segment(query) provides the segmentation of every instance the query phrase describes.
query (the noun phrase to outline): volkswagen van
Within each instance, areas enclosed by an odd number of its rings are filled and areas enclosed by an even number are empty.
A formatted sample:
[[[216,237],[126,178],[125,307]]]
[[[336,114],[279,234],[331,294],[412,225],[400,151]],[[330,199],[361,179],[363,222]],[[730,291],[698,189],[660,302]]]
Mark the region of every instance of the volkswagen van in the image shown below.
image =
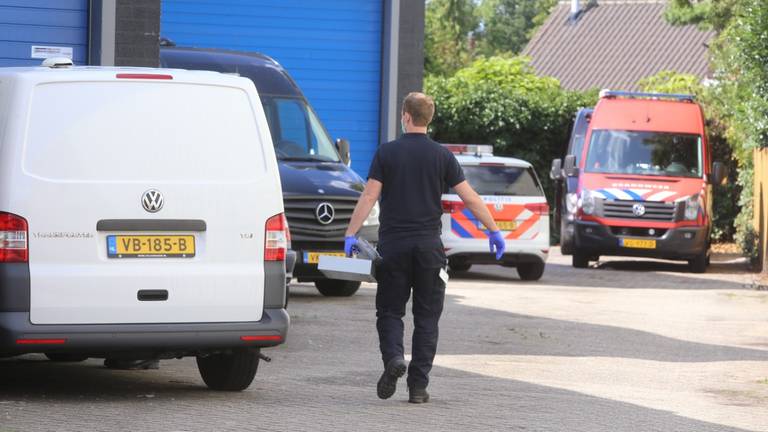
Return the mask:
[[[42,352],[54,360],[82,360],[90,357],[124,360],[195,357],[203,381],[214,390],[241,390],[251,385],[263,349],[284,343],[289,325],[286,309],[285,264],[288,237],[279,174],[266,117],[257,90],[249,79],[210,72],[139,68],[73,67],[71,60],[51,58],[40,67],[0,68],[0,357]]]
[[[712,162],[702,109],[691,95],[640,93],[603,90],[591,117],[580,156],[570,154],[565,158],[564,177],[577,179],[577,187],[568,198],[577,204],[574,219],[572,262],[574,267],[583,268],[602,255],[635,256],[687,261],[692,272],[704,272],[709,262],[712,226],[712,187],[722,182],[726,174],[722,163]],[[555,174],[560,162],[555,161],[552,168]]]

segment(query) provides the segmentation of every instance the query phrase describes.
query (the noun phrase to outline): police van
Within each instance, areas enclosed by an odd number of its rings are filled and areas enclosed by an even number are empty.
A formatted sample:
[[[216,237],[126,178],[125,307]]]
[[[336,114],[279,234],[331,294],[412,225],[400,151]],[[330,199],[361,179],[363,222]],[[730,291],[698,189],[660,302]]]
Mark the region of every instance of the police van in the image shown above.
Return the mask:
[[[490,145],[448,144],[444,145],[454,153],[464,172],[467,181],[483,199],[506,240],[506,251],[499,262],[489,251],[486,229],[464,205],[459,196],[452,189],[442,196],[443,215],[442,220],[442,238],[451,271],[468,271],[473,264],[500,264],[507,267],[515,267],[522,280],[539,280],[543,274],[549,251],[549,208],[540,182],[531,164],[519,159],[494,156]]]
[[[253,381],[262,349],[284,343],[290,321],[286,312],[285,261],[288,236],[279,175],[268,125],[256,88],[250,80],[219,73],[169,69],[74,67],[69,59],[47,59],[42,67],[0,68],[0,330],[0,357],[42,352],[53,360],[83,360],[90,357],[124,360],[196,357],[200,373],[207,386],[220,390],[243,390]]]

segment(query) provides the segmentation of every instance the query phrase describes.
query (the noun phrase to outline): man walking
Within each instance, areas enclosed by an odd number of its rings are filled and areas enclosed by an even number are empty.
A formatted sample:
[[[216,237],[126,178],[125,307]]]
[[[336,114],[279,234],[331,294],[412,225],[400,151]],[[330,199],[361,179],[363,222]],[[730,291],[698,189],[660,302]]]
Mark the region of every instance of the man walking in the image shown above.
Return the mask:
[[[429,138],[425,133],[434,113],[434,103],[430,97],[421,93],[409,93],[403,103],[401,122],[404,134],[400,139],[380,145],[371,165],[368,182],[356,206],[346,233],[345,252],[349,257],[357,242],[355,235],[377,201],[381,198],[381,207],[379,237],[379,251],[383,259],[377,270],[378,287],[376,296],[377,324],[384,371],[377,385],[378,398],[387,399],[395,393],[397,380],[408,371],[409,402],[422,403],[430,401],[427,387],[438,340],[438,322],[442,312],[447,276],[445,272],[446,258],[440,237],[442,209],[441,196],[449,187],[454,188],[467,207],[489,230],[490,250],[500,259],[505,249],[504,240],[484,202],[465,180],[462,169],[451,152]],[[413,295],[414,330],[410,366],[405,364],[403,342],[404,325],[402,320],[412,289]]]

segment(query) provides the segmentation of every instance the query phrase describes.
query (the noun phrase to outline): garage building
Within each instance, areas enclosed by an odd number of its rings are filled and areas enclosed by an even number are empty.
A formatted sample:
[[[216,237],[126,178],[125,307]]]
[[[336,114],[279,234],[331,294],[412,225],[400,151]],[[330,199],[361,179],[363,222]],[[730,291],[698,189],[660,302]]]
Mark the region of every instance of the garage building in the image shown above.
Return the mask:
[[[146,66],[158,66],[159,36],[173,40],[177,45],[262,52],[274,58],[286,68],[302,89],[333,137],[350,139],[352,147],[353,168],[362,175],[367,174],[368,166],[379,142],[395,138],[399,124],[398,102],[407,92],[422,88],[423,60],[424,1],[378,0],[258,0],[0,0],[0,66],[37,65],[47,56],[69,56],[78,64]]]

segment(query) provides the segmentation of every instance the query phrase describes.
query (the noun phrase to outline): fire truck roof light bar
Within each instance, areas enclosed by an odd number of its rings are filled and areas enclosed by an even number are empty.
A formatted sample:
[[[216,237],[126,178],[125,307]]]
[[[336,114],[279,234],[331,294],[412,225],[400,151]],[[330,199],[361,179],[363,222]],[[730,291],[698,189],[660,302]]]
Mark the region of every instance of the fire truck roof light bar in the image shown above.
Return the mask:
[[[642,98],[653,99],[671,99],[681,101],[695,102],[695,96],[688,94],[678,94],[656,93],[634,92],[603,89],[599,93],[600,98],[633,98],[638,99]]]

